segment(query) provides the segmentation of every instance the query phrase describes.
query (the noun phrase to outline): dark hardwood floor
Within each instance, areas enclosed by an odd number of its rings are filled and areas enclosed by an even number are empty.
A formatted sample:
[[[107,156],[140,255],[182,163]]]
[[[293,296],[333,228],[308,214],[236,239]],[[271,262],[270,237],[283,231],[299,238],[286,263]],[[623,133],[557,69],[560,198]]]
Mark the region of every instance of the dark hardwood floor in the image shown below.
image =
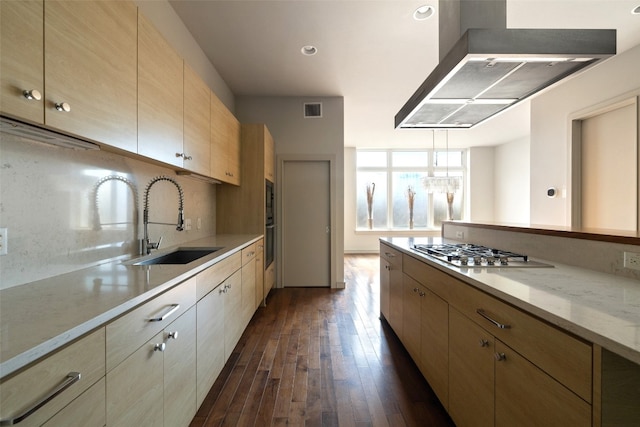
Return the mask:
[[[266,308],[259,308],[193,421],[190,427],[229,426],[276,426],[283,425],[308,426],[453,426],[452,422],[428,385],[386,322],[379,320],[379,261],[377,255],[345,255],[345,272],[346,290],[299,288],[273,289]]]

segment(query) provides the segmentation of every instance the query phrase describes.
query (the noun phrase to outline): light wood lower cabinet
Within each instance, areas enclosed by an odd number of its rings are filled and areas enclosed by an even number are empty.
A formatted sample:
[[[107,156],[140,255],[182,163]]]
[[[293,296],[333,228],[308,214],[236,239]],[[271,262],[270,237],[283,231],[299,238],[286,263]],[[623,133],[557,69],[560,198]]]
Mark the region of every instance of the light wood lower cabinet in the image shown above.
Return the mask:
[[[581,427],[591,426],[592,417],[590,404],[585,401],[509,347],[496,339],[495,384],[495,425],[499,427],[524,426],[564,426]]]
[[[264,266],[264,242],[261,238],[256,244],[255,267],[255,309],[265,304],[264,301],[265,296],[264,285],[264,277],[265,273]]]
[[[381,243],[381,312],[388,310],[386,318],[458,427],[506,426],[590,426],[595,415],[593,374],[594,370],[593,349],[591,344],[451,276],[410,255],[401,253],[394,248]],[[400,270],[401,285],[392,274]]]
[[[19,422],[19,426],[40,426],[81,395],[105,376],[105,328],[100,329],[66,347],[22,372],[0,382],[0,419],[3,425],[13,425],[8,420],[23,419]],[[78,415],[75,424],[57,424],[60,425],[76,425],[89,426],[94,425],[95,415],[84,412]],[[92,395],[96,413],[104,415],[105,399]],[[53,391],[63,386],[62,391],[41,407],[36,404],[51,395]],[[59,416],[64,420],[70,411],[66,411]]]
[[[105,403],[106,399],[105,378],[103,377],[86,391],[68,405],[43,425],[43,427],[58,427],[62,426],[69,427],[102,427],[106,425],[106,418]]]
[[[242,308],[242,276],[241,271],[237,271],[225,281],[226,288],[225,303],[224,336],[224,351],[225,361],[229,359],[230,355],[241,336],[244,330]]]
[[[256,310],[255,297],[256,299],[256,245],[255,243],[242,250],[243,261],[242,272],[242,330],[247,326]]]
[[[275,262],[273,262],[265,269],[264,276],[264,298],[266,304],[266,299],[270,291],[275,285]]]
[[[494,360],[495,344],[493,336],[461,314],[455,309],[449,308],[449,401],[448,410],[457,427],[489,427],[494,425]]]
[[[402,340],[403,336],[403,284],[402,261],[402,253],[399,251],[387,245],[381,244],[380,248],[381,258],[385,261],[388,266],[386,270],[384,279],[386,288],[388,282],[388,290],[389,311],[386,319],[396,333]]]
[[[107,374],[107,426],[159,426],[184,427],[188,426],[196,412],[196,371],[195,367],[196,349],[196,317],[195,306],[184,313]]]
[[[197,303],[197,356],[196,360],[197,370],[197,407],[201,405],[223,368],[226,361],[224,341],[226,312],[225,308],[226,292],[224,281],[211,291]]]
[[[106,379],[107,417],[107,425],[111,427],[122,426],[163,426],[163,356],[161,351],[155,349],[163,343],[163,333],[160,332],[132,354],[123,362],[107,373]]]

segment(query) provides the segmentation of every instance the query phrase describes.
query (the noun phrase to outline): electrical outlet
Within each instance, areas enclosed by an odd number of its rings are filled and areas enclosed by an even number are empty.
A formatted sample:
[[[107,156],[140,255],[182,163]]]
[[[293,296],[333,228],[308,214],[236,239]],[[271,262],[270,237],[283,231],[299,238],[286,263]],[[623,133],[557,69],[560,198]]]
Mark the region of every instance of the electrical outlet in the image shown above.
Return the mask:
[[[624,252],[624,267],[630,269],[636,270],[640,270],[640,253],[626,252]]]
[[[6,228],[0,228],[0,255],[7,255],[8,251],[8,229]]]
[[[200,230],[202,227],[202,223],[201,218],[198,217],[197,220],[196,226],[197,230]]]
[[[464,239],[464,232],[462,231],[456,231],[456,238],[460,239]]]

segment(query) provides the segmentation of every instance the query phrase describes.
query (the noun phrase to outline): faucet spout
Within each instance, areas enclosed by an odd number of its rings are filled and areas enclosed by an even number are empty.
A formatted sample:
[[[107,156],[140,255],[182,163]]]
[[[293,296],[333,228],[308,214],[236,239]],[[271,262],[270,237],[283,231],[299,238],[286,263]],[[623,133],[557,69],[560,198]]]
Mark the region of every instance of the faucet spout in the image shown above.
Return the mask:
[[[178,182],[172,178],[163,175],[153,178],[145,188],[144,199],[143,224],[144,226],[143,249],[143,253],[150,254],[152,249],[158,249],[160,245],[162,238],[156,243],[150,242],[148,231],[149,217],[149,193],[152,186],[159,181],[167,181],[173,183],[177,188],[179,195],[178,217],[176,227],[177,231],[184,231],[184,194],[182,189]]]

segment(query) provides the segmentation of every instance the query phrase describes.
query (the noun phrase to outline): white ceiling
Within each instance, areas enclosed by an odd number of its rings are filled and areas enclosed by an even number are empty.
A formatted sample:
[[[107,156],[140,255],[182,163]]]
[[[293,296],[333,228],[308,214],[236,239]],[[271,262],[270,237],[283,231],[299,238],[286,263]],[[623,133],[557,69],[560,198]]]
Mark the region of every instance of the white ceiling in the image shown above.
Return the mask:
[[[437,64],[438,58],[438,0],[257,0],[169,0],[171,4],[222,77],[235,95],[284,96],[344,96],[345,145],[366,148],[431,146],[431,130],[394,129],[394,116]],[[632,15],[631,10],[640,4],[640,0],[507,0],[507,28],[614,28],[618,30],[618,53],[640,44],[640,15]],[[449,132],[450,147],[466,147],[498,144],[526,137],[529,132],[529,101],[523,103],[473,129]],[[424,4],[435,6],[436,14],[428,20],[416,21],[412,18],[413,10]],[[312,57],[303,56],[299,50],[306,45],[316,46],[319,52]],[[444,138],[441,132],[436,137],[436,144]]]

